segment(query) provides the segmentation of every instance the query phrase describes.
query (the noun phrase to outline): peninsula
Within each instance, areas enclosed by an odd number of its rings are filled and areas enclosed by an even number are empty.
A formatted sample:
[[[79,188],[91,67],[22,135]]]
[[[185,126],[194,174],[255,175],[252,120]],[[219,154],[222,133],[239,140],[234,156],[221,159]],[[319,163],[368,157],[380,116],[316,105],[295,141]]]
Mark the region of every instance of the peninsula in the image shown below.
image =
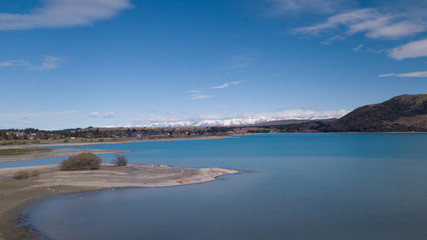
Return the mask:
[[[28,228],[19,224],[22,219],[21,212],[24,207],[41,200],[48,196],[105,190],[113,191],[119,188],[142,187],[165,187],[204,183],[210,181],[214,181],[217,177],[230,174],[236,174],[241,172],[235,170],[219,168],[206,168],[194,169],[175,167],[164,165],[128,164],[127,166],[117,167],[111,164],[103,164],[100,169],[83,171],[60,171],[57,165],[30,167],[8,168],[0,169],[0,239],[32,239],[36,236]],[[39,176],[30,178],[26,180],[18,180],[14,179],[14,174],[19,171],[33,171],[38,170]]]

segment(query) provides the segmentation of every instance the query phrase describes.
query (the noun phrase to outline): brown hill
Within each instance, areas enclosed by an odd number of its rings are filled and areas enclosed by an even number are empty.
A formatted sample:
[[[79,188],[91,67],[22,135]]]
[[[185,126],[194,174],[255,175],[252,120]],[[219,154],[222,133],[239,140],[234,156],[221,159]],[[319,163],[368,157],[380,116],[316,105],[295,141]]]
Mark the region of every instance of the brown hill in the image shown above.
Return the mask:
[[[427,94],[420,94],[418,95],[403,95],[395,97],[382,103],[367,105],[358,108],[341,118],[331,123],[325,127],[324,131],[347,132],[393,132],[416,131],[427,131]]]

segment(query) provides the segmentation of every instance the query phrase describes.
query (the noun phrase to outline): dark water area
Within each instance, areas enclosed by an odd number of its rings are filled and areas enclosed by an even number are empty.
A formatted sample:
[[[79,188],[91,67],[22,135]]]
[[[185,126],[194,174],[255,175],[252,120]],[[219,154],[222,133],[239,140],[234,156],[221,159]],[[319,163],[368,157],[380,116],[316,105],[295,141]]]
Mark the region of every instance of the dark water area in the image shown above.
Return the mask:
[[[286,134],[282,135],[255,135],[236,138],[207,140],[135,143],[81,146],[77,148],[97,148],[131,150],[125,153],[131,163],[165,163],[173,166],[192,167],[222,167],[245,170],[249,173],[221,177],[215,182],[195,185],[163,188],[136,188],[68,195],[53,198],[26,209],[28,220],[46,239],[427,239],[427,134]],[[104,161],[109,162],[113,155],[101,155]],[[37,165],[43,160],[34,160]],[[24,161],[30,166],[32,161]]]

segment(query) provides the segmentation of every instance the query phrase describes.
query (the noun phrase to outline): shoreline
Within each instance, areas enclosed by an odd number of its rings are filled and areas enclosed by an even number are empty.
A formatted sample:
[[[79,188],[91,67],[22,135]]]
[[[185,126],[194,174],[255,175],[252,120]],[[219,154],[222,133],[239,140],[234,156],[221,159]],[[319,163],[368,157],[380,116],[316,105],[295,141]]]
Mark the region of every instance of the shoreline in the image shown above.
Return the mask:
[[[191,137],[157,138],[155,139],[153,138],[137,140],[133,139],[132,140],[116,141],[94,142],[88,141],[90,142],[78,142],[56,143],[50,143],[26,144],[4,145],[0,145],[0,149],[17,148],[45,147],[69,146],[84,146],[88,145],[121,144],[131,143],[148,142],[153,142],[176,141],[182,141],[201,140],[222,139],[233,138],[245,135],[247,134],[235,134],[233,135],[216,136],[196,137]]]
[[[91,152],[95,154],[107,154],[125,152],[130,152],[130,150],[120,150],[98,149],[92,149],[70,148],[53,148],[55,149],[50,149],[51,151],[18,155],[0,156],[0,162],[21,161],[57,157],[66,157],[84,152]],[[153,142],[176,141],[205,140],[220,139],[232,138],[239,137],[236,135],[234,136],[212,136],[200,138],[186,138],[164,139],[158,139],[135,141],[111,142],[95,142],[73,143],[66,143],[44,144],[13,145],[4,145],[0,146],[0,149],[12,149],[33,148],[37,148],[41,147],[46,148],[50,147],[73,146],[80,146],[118,144],[134,143],[145,142]]]
[[[13,144],[0,145],[0,149],[11,149],[34,148],[46,148],[50,147],[73,146],[103,145],[116,144],[136,143],[145,142],[184,141],[202,140],[223,139],[234,138],[238,138],[243,136],[260,135],[274,135],[315,134],[427,134],[427,131],[424,132],[420,131],[407,131],[403,132],[282,132],[260,133],[246,133],[236,134],[217,136],[199,136],[164,138],[156,138],[126,139],[119,141],[99,141],[95,142],[91,141],[81,142],[67,142],[47,143]]]
[[[382,134],[427,134],[427,132],[326,132],[304,133],[296,133],[258,133],[240,134],[225,136],[192,137],[180,138],[168,138],[135,140],[115,142],[90,142],[68,143],[38,144],[12,145],[1,145],[0,149],[11,149],[34,148],[42,147],[42,148],[67,146],[81,146],[98,145],[121,144],[131,143],[150,142],[179,141],[207,140],[218,139],[238,138],[244,136],[267,135],[281,135],[312,134]],[[57,157],[66,157],[84,152],[91,152],[95,154],[107,154],[125,152],[130,152],[130,150],[120,150],[98,149],[65,148],[54,148],[47,152],[32,153],[19,155],[0,156],[0,162],[21,161]]]
[[[139,188],[170,187],[194,184],[199,184],[213,181],[221,176],[242,173],[242,171],[220,168],[205,168],[195,169],[176,167],[171,167],[167,165],[135,164],[130,164],[125,167],[116,167],[111,164],[103,164],[100,169],[96,170],[80,171],[72,171],[68,172],[59,170],[57,165],[12,168],[0,169],[0,210],[0,239],[33,239],[37,237],[30,230],[28,226],[22,225],[22,211],[27,207],[55,196],[70,194],[110,190],[128,188]],[[19,180],[13,179],[13,174],[20,170],[24,170],[28,171],[39,170],[41,173],[40,177],[23,180]]]
[[[17,155],[4,156],[0,156],[0,163],[4,162],[23,161],[27,161],[31,160],[48,158],[59,157],[67,157],[73,155],[74,155],[85,152],[89,152],[93,153],[97,155],[103,154],[107,154],[125,152],[129,152],[129,150],[119,150],[97,149],[89,149],[67,148],[59,148],[57,149],[52,149],[49,151],[45,152],[33,153]]]

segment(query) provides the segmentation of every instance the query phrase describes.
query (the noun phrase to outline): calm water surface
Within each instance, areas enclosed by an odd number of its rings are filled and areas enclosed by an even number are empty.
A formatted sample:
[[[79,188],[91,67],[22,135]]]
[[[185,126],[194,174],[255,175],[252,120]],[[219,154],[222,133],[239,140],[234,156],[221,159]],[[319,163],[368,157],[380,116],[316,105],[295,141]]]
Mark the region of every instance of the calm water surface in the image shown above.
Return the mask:
[[[228,139],[80,146],[80,148],[98,148],[132,150],[125,154],[132,163],[166,163],[173,166],[194,167],[223,167],[246,170],[250,173],[222,177],[214,182],[196,185],[166,188],[144,189],[127,189],[60,196],[26,209],[30,222],[46,239],[427,239],[427,134],[290,134],[286,135],[257,135]],[[25,161],[25,165],[37,165],[61,161],[63,158]],[[109,162],[113,155],[101,155],[104,161]],[[15,162],[0,167],[14,166]]]

